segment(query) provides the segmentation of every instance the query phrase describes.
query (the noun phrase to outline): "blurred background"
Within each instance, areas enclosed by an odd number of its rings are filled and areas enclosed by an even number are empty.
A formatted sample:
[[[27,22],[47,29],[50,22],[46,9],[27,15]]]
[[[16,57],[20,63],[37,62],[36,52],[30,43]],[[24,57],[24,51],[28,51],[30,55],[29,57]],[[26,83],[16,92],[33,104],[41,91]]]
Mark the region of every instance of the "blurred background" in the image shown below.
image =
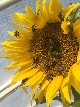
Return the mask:
[[[21,12],[25,13],[24,8],[25,5],[28,4],[33,8],[34,11],[35,9],[35,1],[37,0],[0,0],[0,42],[1,42],[9,38],[10,38],[10,37],[7,32],[9,30],[13,31],[14,29],[11,22],[10,15],[13,13],[19,11],[17,12]],[[2,101],[0,103],[0,107],[30,107],[30,97],[31,87],[26,88],[28,89],[28,94],[25,94],[22,89],[19,89],[15,92]],[[8,60],[4,58],[3,59],[1,53],[0,55],[0,86],[1,86],[9,80],[12,76],[16,70],[17,69],[6,71],[8,70],[4,70],[4,66],[5,68],[11,61],[12,60]],[[60,0],[62,4],[63,8],[70,3],[75,3],[80,2],[80,0]],[[51,107],[62,107],[62,106],[61,102],[60,102],[56,100],[54,100],[53,102],[52,100]],[[46,107],[46,105],[45,104],[41,104],[37,106],[35,107]],[[0,46],[0,52],[3,51],[1,47],[1,43]],[[35,104],[34,100],[33,102],[33,106]],[[4,5],[3,1],[6,1]],[[75,107],[80,107],[78,106],[72,106]],[[73,100],[74,100],[73,96],[72,99]]]

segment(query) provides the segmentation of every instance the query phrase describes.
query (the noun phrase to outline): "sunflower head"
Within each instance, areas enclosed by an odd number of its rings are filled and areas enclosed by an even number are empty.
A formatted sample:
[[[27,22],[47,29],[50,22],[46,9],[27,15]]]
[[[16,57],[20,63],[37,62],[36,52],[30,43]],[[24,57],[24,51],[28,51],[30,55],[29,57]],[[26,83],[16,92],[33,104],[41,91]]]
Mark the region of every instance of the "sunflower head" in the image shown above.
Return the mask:
[[[44,97],[46,99],[47,107],[49,107],[51,101],[55,96],[58,91],[60,92],[63,104],[66,104],[67,102],[71,103],[70,99],[71,93],[71,85],[73,86],[78,93],[80,93],[80,87],[79,89],[80,83],[80,72],[79,74],[80,68],[80,53],[79,49],[80,31],[79,32],[80,26],[78,22],[80,22],[80,18],[78,14],[79,13],[79,9],[80,3],[73,4],[68,6],[63,10],[62,9],[61,3],[57,0],[49,0],[48,4],[46,1],[47,0],[43,0],[41,3],[40,0],[36,0],[36,12],[33,11],[29,5],[25,6],[26,13],[25,14],[17,12],[13,15],[13,17],[12,22],[16,30],[14,31],[8,31],[8,33],[14,38],[2,42],[3,46],[3,49],[5,49],[5,52],[3,52],[5,58],[12,59],[13,61],[10,65],[5,68],[9,70],[19,66],[21,67],[19,68],[13,76],[12,80],[12,84],[14,84],[19,81],[22,81],[23,85],[22,87],[28,86],[32,86],[32,89],[31,98],[38,99],[38,103],[41,103]],[[38,86],[39,86],[39,90],[36,94],[35,91]],[[78,34],[75,33],[78,32]]]

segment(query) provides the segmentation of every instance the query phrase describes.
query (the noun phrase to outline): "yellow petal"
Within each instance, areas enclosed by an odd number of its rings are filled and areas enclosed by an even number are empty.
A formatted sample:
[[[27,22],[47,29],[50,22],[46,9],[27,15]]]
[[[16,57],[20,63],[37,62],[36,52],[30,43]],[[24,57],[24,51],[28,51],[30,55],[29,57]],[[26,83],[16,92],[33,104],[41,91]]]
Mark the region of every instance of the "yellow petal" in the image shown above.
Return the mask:
[[[31,60],[27,60],[29,61],[26,61],[22,62],[24,61],[20,62],[16,61],[13,62],[4,69],[9,70],[10,70],[14,68],[22,66],[27,65],[27,66],[32,64],[34,62]]]
[[[10,32],[12,31],[7,31],[9,35],[14,36],[14,31]]]
[[[7,47],[8,48],[9,46],[9,50],[10,48],[12,52],[12,47],[14,51],[15,50],[19,51],[17,50],[22,51],[28,51],[30,48],[29,44],[30,44],[28,40],[21,40],[23,39],[19,40],[15,40],[11,39],[13,40],[9,39],[11,40],[7,40],[1,43],[2,45],[3,43],[3,48]],[[26,47],[26,48],[25,49],[25,47]]]
[[[74,87],[76,91],[80,94],[80,82],[76,79],[74,75],[72,73],[70,81],[72,86]]]
[[[80,5],[80,3],[76,3],[65,15],[64,21],[66,21],[67,18],[70,14],[76,7]]]
[[[45,10],[44,10],[44,12],[39,13],[39,17],[42,19],[41,21],[43,21],[44,22],[44,24],[42,24],[43,26],[42,27],[43,27],[44,25],[46,25],[47,22],[49,21],[50,18],[49,16],[47,16]],[[46,8],[45,8],[46,9]],[[41,23],[42,23],[42,22]]]
[[[27,33],[25,29],[23,29],[17,24],[16,23],[13,19],[12,22],[12,23],[15,29],[16,29],[24,35],[24,33]],[[28,30],[27,29],[27,31],[28,31]],[[21,38],[21,35],[20,36]],[[19,36],[18,37],[19,39]]]
[[[16,40],[16,39],[10,39],[10,40],[6,40],[6,41],[2,42],[2,44],[7,46],[13,46],[14,47],[16,45],[17,48],[17,45],[20,45],[21,46],[22,45],[22,46],[25,45],[26,43],[24,43],[24,40],[21,39],[20,40]],[[23,44],[20,45],[20,43],[23,43]],[[27,42],[29,42],[27,41]],[[14,46],[13,45],[14,45]]]
[[[28,51],[26,53],[25,51],[23,52],[17,50],[17,53],[15,50],[14,53],[11,49],[11,51],[9,51],[2,54],[5,54],[4,58],[6,58],[11,59],[20,63],[21,62],[25,62],[26,61],[27,63],[28,59],[30,61],[32,59],[30,55],[32,54]],[[13,49],[14,49],[14,48],[13,47]],[[14,56],[15,56],[15,57],[14,58]]]
[[[54,78],[51,82],[47,88],[46,97],[47,107],[49,107],[51,101],[54,97],[59,89],[62,82],[63,78],[62,76],[58,76]]]
[[[39,69],[35,69],[33,68],[32,70],[28,71],[27,70],[25,74],[23,71],[23,75],[20,75],[17,79],[17,81],[19,81],[24,79],[28,77],[28,78],[36,74],[38,70]],[[28,83],[27,82],[27,84],[28,84]],[[26,86],[26,85],[25,84],[25,86]]]
[[[71,68],[73,76],[74,74],[75,79],[79,81],[80,83],[80,62],[79,64],[77,63],[75,63]]]
[[[33,16],[33,21],[37,29],[39,29],[43,27],[46,23],[45,22],[45,18],[44,20],[41,16],[37,15],[34,17]]]
[[[71,97],[69,93],[69,89],[68,86],[64,86],[66,87],[62,88],[62,91],[65,99],[71,104],[70,97]]]
[[[70,104],[72,102],[70,100],[71,92],[70,79],[71,71],[69,71],[68,76],[63,79],[63,81],[61,85],[60,91],[62,99],[63,104],[65,105],[67,100]],[[65,92],[66,92],[66,93],[65,94]]]
[[[44,12],[45,8],[46,0],[42,0],[42,2],[40,8],[40,12]]]
[[[65,22],[63,21],[61,25],[61,27],[64,32],[62,33],[67,34],[68,34],[70,30],[68,26],[70,23],[69,21]]]
[[[35,72],[35,70],[31,73],[29,73],[29,75],[34,74],[32,73],[36,74],[28,80],[25,84],[25,86],[31,86],[41,78],[42,78],[43,74],[44,73],[40,71],[37,73],[33,73]]]
[[[53,14],[57,14],[58,15],[62,10],[62,6],[59,0],[51,0],[52,2],[52,7],[51,8],[53,9],[51,9],[53,12]]]
[[[39,85],[43,80],[45,78],[46,74],[44,74],[42,78],[40,78],[37,82],[32,85],[32,89],[31,96],[31,102],[32,104],[32,99],[34,92]]]
[[[40,0],[36,0],[36,13],[38,13],[40,5]]]
[[[32,20],[35,16],[36,15],[32,8],[28,5],[27,6],[26,4],[25,9],[30,20],[31,19]]]
[[[45,73],[42,78],[39,79],[41,80],[39,80],[35,83],[32,85],[32,93],[33,93],[42,81],[45,77],[46,75]]]
[[[34,75],[38,72],[38,69],[36,68],[32,68],[32,70],[30,66],[29,68],[25,67],[27,68],[22,70],[21,69],[16,72],[13,77],[12,80],[13,83],[20,81],[26,78],[30,77]]]
[[[45,24],[45,19],[44,19],[37,14],[35,13],[34,12],[30,7],[31,6],[26,6],[26,8],[25,8],[28,14],[29,18],[33,23],[33,25],[35,25],[37,29],[38,29],[42,28]],[[37,2],[39,2],[38,0]],[[43,0],[43,2],[44,2],[44,1]],[[40,11],[41,13],[41,10]]]
[[[16,67],[20,67],[16,65],[19,63],[15,61],[13,62],[6,67],[4,68],[8,70],[15,68]]]
[[[14,20],[12,20],[12,23],[14,27],[20,32],[20,37],[27,37],[28,34],[28,37],[31,36],[31,27],[30,28],[29,31],[28,31],[28,27],[27,30],[26,29],[23,29],[18,24],[16,24],[16,22]],[[27,31],[28,31],[28,32]],[[25,36],[26,35],[26,36]],[[19,36],[18,36],[19,37]],[[28,38],[27,39],[28,39]]]
[[[34,99],[38,99],[38,103],[41,103],[43,99],[44,95],[44,90],[42,91],[40,91],[35,94]]]
[[[66,100],[62,91],[62,89],[60,89],[60,92],[62,100],[63,105],[66,105]]]
[[[66,12],[67,11],[64,18],[64,22],[62,22],[61,26],[62,30],[63,28],[64,34],[68,34],[69,30],[68,26],[70,23],[71,22],[67,21],[67,19],[70,14],[76,7],[80,5],[80,3],[77,3],[69,9],[68,8],[68,12],[66,8]],[[65,13],[65,12],[64,11],[64,13]]]
[[[26,87],[22,87],[23,91],[27,94],[28,94]]]
[[[76,34],[77,36],[77,41],[80,42],[80,31]]]
[[[50,81],[49,80],[45,80],[41,85],[41,89],[39,90],[43,90],[49,85]]]
[[[73,28],[74,28],[80,25],[80,19],[79,19],[74,23],[73,24]]]
[[[80,38],[80,26],[79,26],[76,28],[75,35],[77,38],[77,39]],[[80,41],[79,40],[79,42],[80,42]]]
[[[42,100],[45,95],[46,94],[43,94],[46,92],[45,88],[47,87],[50,82],[51,81],[49,81],[45,79],[45,81],[44,79],[42,83],[41,84],[40,90],[34,97],[34,99],[38,99],[38,103],[41,103]],[[44,92],[44,93],[43,93],[43,92]]]
[[[72,8],[76,6],[76,4],[71,4],[73,5],[69,5],[65,7],[62,13],[63,16],[65,16],[68,11]],[[79,3],[78,2],[78,4],[79,4]]]
[[[77,60],[78,63],[80,60],[80,51],[78,51]]]
[[[9,46],[4,45],[2,48],[7,51],[12,51],[13,48],[13,51],[24,52],[26,52],[26,50],[28,54],[29,53],[31,52],[28,52],[29,48],[28,49],[28,50],[26,48],[22,50],[21,51],[22,48],[9,47]],[[26,55],[27,56],[29,54]],[[9,57],[8,55],[7,57]],[[29,55],[29,56],[30,56],[31,55]],[[14,59],[15,59],[15,58],[14,57]]]
[[[80,30],[80,23],[79,25],[75,27],[73,25],[73,29],[76,36],[78,37],[78,34]],[[79,36],[80,38],[80,35]]]
[[[25,25],[25,27],[28,26],[29,27],[30,25],[31,27],[33,23],[29,20],[28,19],[27,15],[26,15],[22,13],[17,12],[13,15],[14,17],[14,18],[16,21],[18,23],[22,26],[24,27]]]
[[[46,12],[49,17],[49,21],[50,20],[54,22],[60,21],[59,20],[58,14],[62,11],[62,6],[60,2],[58,1],[60,0],[50,0],[50,2],[48,4],[46,9],[48,9],[46,11],[48,12]]]
[[[50,3],[47,4],[49,5],[46,5],[44,12],[48,21],[50,20],[50,17],[51,13],[49,12],[50,10],[49,11]],[[50,7],[50,9],[51,9],[51,8]]]
[[[66,87],[69,83],[69,76],[68,76],[64,78],[62,83],[61,88],[62,88]]]

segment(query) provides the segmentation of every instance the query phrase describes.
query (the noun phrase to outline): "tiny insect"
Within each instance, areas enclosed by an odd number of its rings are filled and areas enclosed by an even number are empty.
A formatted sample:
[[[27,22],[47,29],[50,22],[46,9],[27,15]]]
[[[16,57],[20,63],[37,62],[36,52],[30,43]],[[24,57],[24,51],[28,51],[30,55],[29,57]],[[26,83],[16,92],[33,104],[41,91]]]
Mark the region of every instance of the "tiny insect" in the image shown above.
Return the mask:
[[[58,13],[60,14],[58,16],[61,21],[65,20],[64,19],[62,15],[62,13]]]
[[[47,74],[46,79],[49,80],[53,80],[53,74],[49,73],[51,74]]]
[[[32,31],[35,32],[36,30],[35,25],[32,26]]]
[[[68,3],[71,4],[72,6],[72,3]]]
[[[18,37],[20,33],[19,32],[17,29],[14,33],[14,36],[17,37]]]

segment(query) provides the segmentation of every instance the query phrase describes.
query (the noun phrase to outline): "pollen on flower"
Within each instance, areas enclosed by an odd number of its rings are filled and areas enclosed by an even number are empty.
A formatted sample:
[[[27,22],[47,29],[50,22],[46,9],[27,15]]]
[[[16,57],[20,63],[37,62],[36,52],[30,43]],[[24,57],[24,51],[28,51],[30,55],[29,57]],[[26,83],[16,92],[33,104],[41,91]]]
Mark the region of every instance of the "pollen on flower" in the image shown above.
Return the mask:
[[[70,68],[77,60],[77,55],[79,48],[79,43],[77,41],[76,37],[73,36],[73,32],[71,30],[69,35],[65,34],[67,35],[64,35],[62,30],[61,27],[61,23],[56,23],[48,22],[45,26],[44,28],[33,30],[33,29],[35,29],[33,25],[32,32],[33,31],[33,35],[32,39],[30,43],[30,50],[32,54],[33,60],[34,58],[34,63],[37,63],[38,66],[40,66],[41,70],[47,74],[46,78],[52,80],[52,78],[60,75],[63,75],[63,77],[67,76],[67,72],[68,73]]]

